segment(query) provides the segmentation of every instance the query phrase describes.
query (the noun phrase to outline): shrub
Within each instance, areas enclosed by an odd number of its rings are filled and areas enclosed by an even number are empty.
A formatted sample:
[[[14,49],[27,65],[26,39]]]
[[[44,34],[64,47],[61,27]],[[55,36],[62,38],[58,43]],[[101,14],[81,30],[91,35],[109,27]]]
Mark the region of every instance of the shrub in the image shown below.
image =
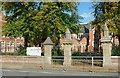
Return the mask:
[[[118,46],[114,46],[112,49],[112,56],[120,56],[120,47]]]
[[[14,54],[16,55],[20,56],[18,55],[26,56],[26,48],[22,46],[19,46],[19,50]]]
[[[73,51],[72,56],[102,56],[102,52],[95,52],[97,53],[93,52],[89,52],[87,51],[82,53],[78,52],[74,52]]]
[[[63,50],[62,50],[56,46],[54,44],[52,51],[52,56],[63,56],[64,54]]]
[[[72,56],[80,56],[80,52],[74,52],[73,51]]]
[[[17,55],[22,55],[26,56],[26,49],[24,48],[22,49],[19,51],[18,51]]]
[[[26,56],[26,48],[20,45],[18,48],[20,48],[18,50],[13,53],[2,53],[2,55],[6,55],[19,56]]]

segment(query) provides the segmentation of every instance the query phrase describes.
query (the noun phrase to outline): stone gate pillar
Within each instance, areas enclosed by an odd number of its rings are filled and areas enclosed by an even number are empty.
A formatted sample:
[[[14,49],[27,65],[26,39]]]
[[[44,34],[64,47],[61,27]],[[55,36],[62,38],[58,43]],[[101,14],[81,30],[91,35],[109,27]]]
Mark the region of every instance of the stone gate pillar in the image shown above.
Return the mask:
[[[66,35],[65,41],[63,42],[64,48],[64,60],[63,65],[66,66],[71,66],[71,49],[72,45],[71,38],[71,34],[68,28],[65,33]]]
[[[52,60],[51,61],[52,55],[51,57],[52,52],[51,51],[53,46],[53,42],[51,41],[50,37],[47,37],[47,38],[43,44],[44,46],[44,52],[45,60],[45,64],[46,64],[50,65]]]
[[[2,25],[0,25],[0,39],[1,37],[0,42],[0,55],[2,52],[1,50],[2,48],[1,44],[2,40]],[[1,18],[0,20],[2,20]]]
[[[106,24],[105,25],[103,29],[104,31],[104,35],[102,39],[101,40],[103,51],[103,67],[107,67],[111,65],[111,41],[109,35],[109,31]]]

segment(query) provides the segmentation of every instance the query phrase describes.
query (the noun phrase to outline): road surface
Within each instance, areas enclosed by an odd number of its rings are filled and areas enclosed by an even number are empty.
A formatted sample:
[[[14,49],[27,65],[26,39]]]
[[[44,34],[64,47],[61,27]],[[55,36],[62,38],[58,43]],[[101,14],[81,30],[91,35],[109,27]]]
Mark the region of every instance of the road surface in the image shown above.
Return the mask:
[[[118,76],[118,73],[102,73],[88,72],[81,72],[73,71],[69,71],[59,70],[61,71],[53,70],[47,70],[33,69],[14,69],[4,68],[6,69],[2,69],[2,76]]]

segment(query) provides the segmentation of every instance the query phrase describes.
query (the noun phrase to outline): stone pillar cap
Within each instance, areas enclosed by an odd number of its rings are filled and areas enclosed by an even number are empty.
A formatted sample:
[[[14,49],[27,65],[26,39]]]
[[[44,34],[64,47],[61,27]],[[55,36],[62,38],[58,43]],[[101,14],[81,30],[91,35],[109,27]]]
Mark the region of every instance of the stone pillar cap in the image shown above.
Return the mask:
[[[65,34],[66,32],[66,37],[64,42],[62,43],[65,44],[71,44],[72,43],[71,38],[71,33],[67,27]]]
[[[70,41],[66,40],[62,43],[64,44],[68,44],[72,45],[72,42],[69,40]]]
[[[67,28],[65,33],[70,33],[69,29]]]
[[[101,42],[110,42],[112,40],[108,37],[103,37],[101,40]]]
[[[51,45],[55,44],[51,41],[50,37],[47,37],[47,38],[44,42],[43,44],[46,45]]]

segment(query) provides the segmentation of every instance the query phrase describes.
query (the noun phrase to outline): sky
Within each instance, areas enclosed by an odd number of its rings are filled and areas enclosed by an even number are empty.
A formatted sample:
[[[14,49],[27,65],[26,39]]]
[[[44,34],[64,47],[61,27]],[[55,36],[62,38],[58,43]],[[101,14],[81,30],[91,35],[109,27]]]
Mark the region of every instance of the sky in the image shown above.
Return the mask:
[[[78,8],[78,14],[84,18],[85,19],[80,19],[80,22],[87,23],[88,23],[92,20],[94,20],[94,18],[93,14],[91,14],[93,11],[92,6],[92,2],[88,0],[88,3],[87,1],[85,2],[86,1],[81,1],[77,8]]]
[[[92,6],[92,2],[80,2],[80,5],[78,7],[78,14],[84,18],[85,19],[80,20],[80,22],[87,23],[88,23],[92,20],[94,20],[94,18],[93,14],[91,14],[93,11]]]

